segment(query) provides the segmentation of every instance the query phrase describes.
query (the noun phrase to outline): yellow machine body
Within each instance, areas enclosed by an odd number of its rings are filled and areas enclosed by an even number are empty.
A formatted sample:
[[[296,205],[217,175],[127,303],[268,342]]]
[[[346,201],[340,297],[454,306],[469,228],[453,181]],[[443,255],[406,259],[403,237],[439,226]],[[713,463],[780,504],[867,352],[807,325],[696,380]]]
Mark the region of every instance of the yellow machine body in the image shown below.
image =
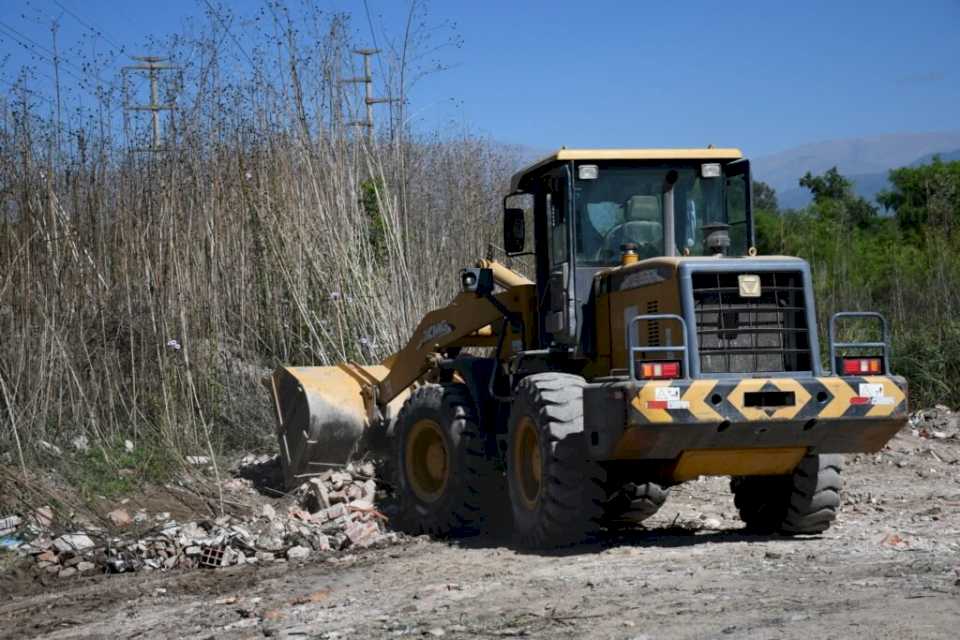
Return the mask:
[[[674,245],[666,255],[640,259],[635,245],[623,244],[621,259],[586,274],[586,293],[575,262],[564,271],[546,257],[547,225],[566,230],[556,209],[546,214],[548,199],[537,191],[537,269],[546,280],[536,283],[495,261],[483,260],[475,266],[491,275],[499,291],[485,296],[465,289],[446,306],[425,315],[404,348],[375,366],[347,363],[324,367],[281,367],[266,382],[273,395],[287,484],[291,486],[327,465],[343,464],[362,447],[371,432],[388,434],[405,399],[416,385],[436,380],[443,360],[464,347],[496,348],[488,362],[511,384],[532,372],[555,369],[584,378],[583,413],[587,458],[613,464],[642,463],[665,483],[681,482],[699,475],[782,475],[790,473],[807,454],[877,451],[907,422],[907,381],[895,375],[839,376],[821,369],[810,269],[802,259],[780,256],[757,257],[754,247],[743,247],[743,255],[681,255]],[[723,373],[699,371],[704,335],[743,330],[719,325],[749,318],[751,301],[762,295],[760,281],[776,272],[792,273],[799,279],[782,298],[774,294],[765,314],[790,305],[782,301],[795,294],[805,318],[809,366],[767,373],[759,368],[735,368]],[[510,186],[512,195],[533,195],[549,172],[593,169],[607,162],[663,167],[704,161],[703,168],[746,162],[738,149],[689,149],[561,150],[515,175]],[[728,298],[737,300],[732,310],[716,310],[718,329],[701,327],[704,298],[694,299],[692,279],[705,274],[745,274],[747,285],[726,286]],[[683,361],[683,375],[674,380],[640,380],[633,374],[643,347],[661,348],[654,359]],[[470,387],[476,403],[499,405],[487,414],[502,422],[509,411],[510,393],[497,395],[491,377]],[[574,231],[563,231],[567,245],[565,256],[576,253]],[[664,223],[674,220],[672,191],[663,212]],[[559,202],[575,192],[557,190]],[[553,338],[578,322],[577,330]],[[501,435],[503,424],[487,425]],[[670,238],[669,226],[665,223],[662,238]],[[579,297],[564,297],[572,286]],[[663,349],[685,344],[687,351]],[[749,187],[743,196],[749,210]],[[554,291],[556,281],[568,289]]]

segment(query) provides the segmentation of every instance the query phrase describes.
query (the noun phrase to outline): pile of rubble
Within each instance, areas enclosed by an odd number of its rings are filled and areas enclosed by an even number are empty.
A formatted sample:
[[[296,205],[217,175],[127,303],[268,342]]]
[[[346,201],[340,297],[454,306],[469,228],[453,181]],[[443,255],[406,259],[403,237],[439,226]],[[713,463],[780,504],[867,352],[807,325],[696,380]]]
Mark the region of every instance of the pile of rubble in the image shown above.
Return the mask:
[[[915,435],[925,438],[929,438],[941,440],[952,439],[960,439],[960,413],[954,412],[948,407],[944,405],[937,405],[933,408],[917,411],[910,416],[910,425]]]
[[[214,568],[255,563],[302,560],[315,553],[332,552],[394,542],[398,535],[385,531],[386,517],[376,509],[377,487],[372,463],[359,463],[326,472],[310,479],[289,496],[258,505],[250,516],[241,518],[227,515],[214,520],[177,522],[167,513],[155,514],[152,518],[142,511],[132,517],[122,508],[107,514],[114,525],[112,530],[91,526],[58,535],[54,535],[52,511],[46,506],[24,517],[14,515],[0,518],[0,524],[9,548],[34,560],[38,569],[60,577],[99,572],[119,572],[203,567]],[[252,483],[244,478],[232,478],[224,483],[227,491],[252,490]],[[252,464],[263,464],[264,460],[254,459]],[[120,530],[129,526],[131,534]]]

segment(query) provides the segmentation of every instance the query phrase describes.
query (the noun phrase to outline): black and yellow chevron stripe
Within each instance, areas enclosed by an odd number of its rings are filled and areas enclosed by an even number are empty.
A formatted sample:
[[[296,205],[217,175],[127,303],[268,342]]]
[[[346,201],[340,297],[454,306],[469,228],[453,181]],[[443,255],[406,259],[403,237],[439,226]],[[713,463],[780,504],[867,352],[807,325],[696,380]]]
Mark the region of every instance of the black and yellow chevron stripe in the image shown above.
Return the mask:
[[[720,422],[797,421],[815,419],[819,420],[863,417],[876,418],[906,415],[906,383],[902,378],[887,376],[861,377],[777,378],[716,379],[655,381],[644,384],[632,399],[631,424]],[[766,391],[793,392],[795,401],[792,406],[763,408],[746,406],[745,393]],[[859,390],[861,384],[882,385],[887,404],[874,404],[862,401]],[[679,389],[679,402],[673,402],[670,408],[663,408],[663,391],[658,398],[657,388],[674,387]]]

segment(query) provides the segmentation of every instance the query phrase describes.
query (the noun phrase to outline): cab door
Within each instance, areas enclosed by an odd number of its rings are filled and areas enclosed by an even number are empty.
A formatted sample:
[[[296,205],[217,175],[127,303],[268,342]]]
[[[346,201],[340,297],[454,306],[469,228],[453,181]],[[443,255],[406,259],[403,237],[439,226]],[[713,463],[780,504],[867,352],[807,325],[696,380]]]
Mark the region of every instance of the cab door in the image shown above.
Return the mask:
[[[541,181],[539,204],[543,210],[540,219],[544,221],[546,250],[539,261],[538,276],[543,275],[547,284],[540,297],[540,308],[544,332],[549,335],[552,343],[569,345],[575,343],[577,333],[576,320],[574,271],[571,257],[572,239],[571,208],[570,204],[571,190],[569,166],[565,165],[546,173]]]

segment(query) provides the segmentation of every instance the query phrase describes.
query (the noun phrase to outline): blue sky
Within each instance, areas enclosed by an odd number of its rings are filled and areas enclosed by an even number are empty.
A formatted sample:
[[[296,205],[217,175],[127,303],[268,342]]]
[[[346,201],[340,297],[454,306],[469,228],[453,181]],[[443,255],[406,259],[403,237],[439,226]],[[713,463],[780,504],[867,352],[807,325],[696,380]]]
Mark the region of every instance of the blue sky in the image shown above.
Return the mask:
[[[463,46],[440,49],[438,54],[451,69],[425,77],[412,93],[413,109],[420,127],[466,127],[499,140],[543,150],[559,146],[740,146],[752,155],[764,155],[808,142],[885,133],[960,130],[960,0],[841,2],[680,2],[582,0],[524,1],[489,0],[465,2],[451,1],[429,3],[427,23],[439,41],[453,34]],[[196,23],[203,15],[203,0],[168,0],[161,3],[58,0],[60,4],[105,34],[98,38],[52,0],[1,0],[0,24],[49,49],[51,19],[60,16],[59,44],[79,67],[79,51],[109,50],[111,41],[135,52],[146,51],[149,37],[160,38]],[[53,75],[49,65],[28,55],[8,30],[0,30],[0,78],[14,80],[19,65],[30,62],[43,75]],[[402,31],[407,3],[396,0],[368,0],[379,38]],[[355,13],[353,26],[359,43],[371,40],[362,0],[318,0],[318,6]],[[228,4],[239,16],[255,14],[263,0],[239,0]],[[98,73],[109,78],[128,60],[116,56]],[[52,83],[41,75],[30,88],[52,97]]]

